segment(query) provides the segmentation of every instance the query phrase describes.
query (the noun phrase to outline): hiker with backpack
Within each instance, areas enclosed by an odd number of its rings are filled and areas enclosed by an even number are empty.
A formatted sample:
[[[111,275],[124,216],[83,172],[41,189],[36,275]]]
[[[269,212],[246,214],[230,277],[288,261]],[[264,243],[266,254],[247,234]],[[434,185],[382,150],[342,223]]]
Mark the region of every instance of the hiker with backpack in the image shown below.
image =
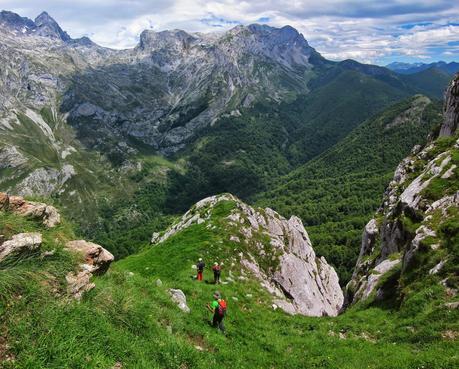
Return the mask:
[[[203,271],[205,267],[205,263],[204,263],[202,258],[199,258],[197,265],[196,263],[197,273],[197,279],[198,281],[202,281],[203,279]]]
[[[215,262],[212,268],[214,275],[214,284],[218,284],[220,283],[221,267],[218,263],[219,262]]]
[[[209,304],[207,304],[207,308],[214,314],[213,316],[212,325],[217,328],[223,333],[225,333],[225,328],[223,322],[223,320],[226,314],[227,309],[227,305],[225,300],[221,298],[220,292],[216,291],[213,296],[214,300]]]

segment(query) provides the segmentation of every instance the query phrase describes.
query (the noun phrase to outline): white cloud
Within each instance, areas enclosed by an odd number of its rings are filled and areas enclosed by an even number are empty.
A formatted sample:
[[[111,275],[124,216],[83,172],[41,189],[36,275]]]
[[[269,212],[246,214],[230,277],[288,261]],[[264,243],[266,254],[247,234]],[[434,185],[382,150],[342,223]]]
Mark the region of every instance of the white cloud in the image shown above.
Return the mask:
[[[36,0],[0,0],[0,7],[33,18],[43,10],[47,11],[74,37],[87,35],[101,45],[117,48],[133,47],[137,42],[140,32],[145,29],[159,30],[176,28],[203,32],[229,29],[239,22],[245,24],[256,22],[261,19],[274,26],[292,25],[304,34],[309,43],[325,56],[334,59],[351,58],[366,62],[381,62],[390,58],[419,58],[424,57],[437,58],[454,48],[448,42],[459,41],[459,2],[450,0],[256,0],[251,1],[223,0],[96,0]]]

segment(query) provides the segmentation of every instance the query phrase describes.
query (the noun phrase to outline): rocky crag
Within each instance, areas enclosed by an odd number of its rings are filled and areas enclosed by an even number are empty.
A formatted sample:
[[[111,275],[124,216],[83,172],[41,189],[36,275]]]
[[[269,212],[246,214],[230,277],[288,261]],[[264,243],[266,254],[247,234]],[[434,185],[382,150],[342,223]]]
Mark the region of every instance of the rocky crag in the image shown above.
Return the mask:
[[[458,292],[458,266],[459,184],[459,142],[457,128],[459,113],[458,85],[459,74],[451,82],[446,94],[444,113],[444,122],[439,131],[439,138],[431,141],[424,149],[418,146],[414,148],[411,155],[402,161],[396,170],[394,177],[385,193],[383,203],[373,219],[368,222],[363,233],[360,253],[353,276],[346,289],[346,298],[348,305],[360,302],[382,301],[395,298],[400,305],[412,291],[412,284],[422,281],[426,286],[430,283],[441,284],[448,299],[454,299]]]
[[[294,216],[287,220],[271,209],[254,209],[233,196],[227,194],[203,199],[193,207],[175,224],[163,233],[155,233],[151,241],[157,247],[162,247],[161,243],[197,224],[204,224],[211,229],[216,226],[212,224],[212,215],[215,209],[225,203],[232,204],[232,210],[225,219],[223,227],[228,239],[238,252],[226,262],[242,266],[241,277],[248,273],[258,280],[262,287],[273,295],[273,308],[280,308],[291,314],[299,314],[311,316],[337,316],[343,303],[343,296],[336,272],[323,257],[316,256],[307,233],[300,219]]]

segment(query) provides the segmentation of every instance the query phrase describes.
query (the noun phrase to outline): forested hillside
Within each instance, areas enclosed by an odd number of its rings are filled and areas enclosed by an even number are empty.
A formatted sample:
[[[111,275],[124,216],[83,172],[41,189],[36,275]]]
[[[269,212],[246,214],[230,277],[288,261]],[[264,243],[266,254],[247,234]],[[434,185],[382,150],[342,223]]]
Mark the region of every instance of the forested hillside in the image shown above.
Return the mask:
[[[442,120],[441,111],[441,104],[422,96],[416,96],[389,108],[379,115],[366,121],[358,127],[341,142],[315,159],[277,181],[273,189],[255,198],[259,204],[271,206],[285,216],[292,214],[299,215],[305,223],[318,253],[324,256],[337,268],[342,284],[349,280],[358,255],[355,245],[359,243],[362,229],[369,217],[380,205],[382,200],[381,196],[400,160],[407,155],[414,146],[425,142],[431,129],[438,128]]]

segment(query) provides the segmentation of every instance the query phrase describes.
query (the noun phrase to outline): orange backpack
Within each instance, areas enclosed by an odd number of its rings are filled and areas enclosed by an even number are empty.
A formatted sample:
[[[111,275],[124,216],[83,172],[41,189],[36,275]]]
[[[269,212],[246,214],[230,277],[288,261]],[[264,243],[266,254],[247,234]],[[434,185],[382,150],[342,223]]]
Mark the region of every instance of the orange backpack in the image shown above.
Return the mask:
[[[219,306],[218,308],[218,312],[220,316],[224,316],[226,315],[227,305],[226,301],[222,299],[219,299],[218,302]]]

